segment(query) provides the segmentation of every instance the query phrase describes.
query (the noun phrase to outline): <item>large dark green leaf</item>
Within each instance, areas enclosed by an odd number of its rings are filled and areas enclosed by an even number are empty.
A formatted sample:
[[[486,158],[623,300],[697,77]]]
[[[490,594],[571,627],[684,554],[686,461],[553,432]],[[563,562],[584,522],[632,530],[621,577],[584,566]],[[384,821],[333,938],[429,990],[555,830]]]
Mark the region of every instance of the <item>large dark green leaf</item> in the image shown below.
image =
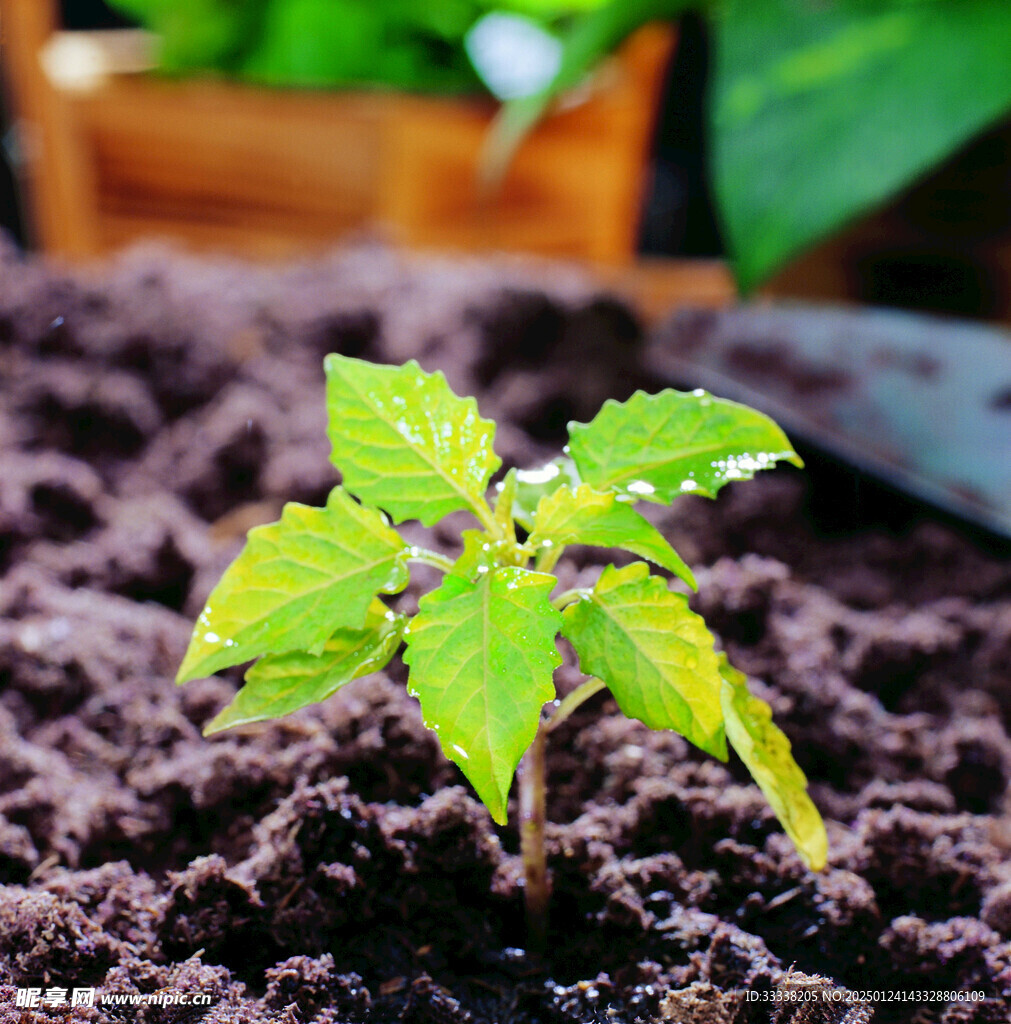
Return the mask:
[[[728,0],[718,11],[715,64],[712,82],[712,147],[716,197],[740,288],[751,289],[795,253],[901,189],[1011,107],[1011,4],[1004,0],[848,0],[816,3],[811,0]]]

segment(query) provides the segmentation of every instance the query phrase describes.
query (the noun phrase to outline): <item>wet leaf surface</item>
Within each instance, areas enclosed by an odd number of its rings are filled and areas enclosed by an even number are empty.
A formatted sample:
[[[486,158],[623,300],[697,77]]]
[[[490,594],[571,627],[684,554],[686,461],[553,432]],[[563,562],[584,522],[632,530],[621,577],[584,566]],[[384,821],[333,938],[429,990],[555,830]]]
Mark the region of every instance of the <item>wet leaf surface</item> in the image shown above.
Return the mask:
[[[712,637],[701,618],[689,609],[686,597],[670,592],[664,579],[650,575],[645,563],[635,563],[622,569],[607,566],[594,588],[564,611],[563,633],[578,652],[581,670],[606,682],[623,713],[656,729],[673,729],[701,748],[725,760],[726,756],[718,663]]]
[[[409,548],[378,512],[356,504],[342,488],[335,488],[323,510],[289,502],[278,522],[251,530],[245,547],[212,592],[199,619],[178,676],[179,683],[211,674],[219,669],[244,662],[264,654],[303,650],[318,653],[337,627],[362,628],[370,605],[377,593],[395,593],[407,585]]]
[[[327,399],[332,460],[342,474],[345,487],[364,502],[386,510],[397,522],[414,518],[429,526],[451,512],[481,505],[490,478],[501,462],[493,449],[494,423],[479,416],[474,398],[459,398],[451,392],[442,373],[427,374],[413,361],[399,367],[377,365],[332,354],[326,359]]]
[[[483,574],[475,584],[450,574],[438,589],[420,599],[418,615],[410,622],[404,659],[410,667],[408,690],[420,700],[425,723],[437,732],[444,754],[459,765],[498,822],[504,822],[509,790],[518,761],[533,739],[543,705],[554,696],[553,672],[561,660],[554,643],[561,619],[548,600],[556,581],[553,576],[508,566]]]
[[[783,432],[770,418],[744,405],[711,396],[704,391],[682,392],[669,389],[654,395],[638,392],[624,404],[609,400],[589,424],[570,424],[570,452],[582,480],[601,490],[613,489],[642,501],[669,503],[682,494],[697,494],[712,497],[728,482],[753,478],[756,472],[773,468],[779,460],[802,464]]]

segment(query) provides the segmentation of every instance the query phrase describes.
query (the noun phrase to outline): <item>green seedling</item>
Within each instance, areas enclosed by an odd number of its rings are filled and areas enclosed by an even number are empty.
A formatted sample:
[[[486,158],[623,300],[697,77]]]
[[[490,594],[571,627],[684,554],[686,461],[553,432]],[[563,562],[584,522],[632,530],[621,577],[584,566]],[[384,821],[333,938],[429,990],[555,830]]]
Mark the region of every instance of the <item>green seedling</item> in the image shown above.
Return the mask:
[[[206,733],[278,717],[327,698],[354,680],[383,668],[403,645],[409,688],[447,757],[459,766],[497,823],[505,824],[509,792],[520,761],[519,814],[531,943],[543,942],[549,890],[544,851],[546,737],[578,707],[606,686],[622,712],[654,729],[672,729],[702,750],[726,761],[728,741],[750,771],[806,864],[817,871],[826,863],[826,834],[786,738],[772,722],[768,705],[749,693],[744,677],[717,650],[705,622],[648,562],[695,589],[693,573],[660,532],[633,507],[638,501],[668,503],[685,493],[712,497],[729,481],[747,479],[782,460],[801,463],[779,426],[753,409],[700,392],[635,393],[626,403],[607,402],[590,424],[570,423],[567,454],[537,471],[508,471],[489,504],[489,482],[501,463],[493,448],[495,425],[479,416],[475,401],[453,395],[441,373],[427,374],[413,361],[395,368],[330,354],[325,361],[332,460],[343,476],[323,509],[288,503],[279,521],[256,529],[208,599],[178,674],[180,684],[256,658],[234,700],[209,723]],[[569,544],[623,549],[644,560],[605,568],[593,587],[559,592],[553,569]],[[480,527],[462,532],[462,552],[456,559],[407,543],[389,523],[415,519],[428,526],[461,509],[473,514]],[[432,566],[444,573],[440,586],[421,597],[414,616],[392,610],[381,598],[406,588],[411,562]],[[557,702],[552,674],[562,661],[555,642],[561,632],[590,678]]]

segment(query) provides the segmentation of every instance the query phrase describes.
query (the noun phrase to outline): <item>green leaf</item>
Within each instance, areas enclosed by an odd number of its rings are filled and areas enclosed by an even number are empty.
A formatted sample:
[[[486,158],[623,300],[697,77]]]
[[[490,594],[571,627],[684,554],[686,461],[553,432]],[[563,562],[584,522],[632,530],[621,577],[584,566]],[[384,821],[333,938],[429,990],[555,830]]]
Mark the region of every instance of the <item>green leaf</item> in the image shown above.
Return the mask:
[[[212,592],[198,621],[176,680],[181,683],[266,654],[300,650],[318,654],[337,628],[362,629],[372,600],[377,593],[395,593],[407,585],[409,548],[378,511],[358,505],[342,488],[333,489],[324,510],[290,502],[284,508],[281,521],[251,530],[244,548]]]
[[[553,493],[564,484],[574,488],[581,483],[574,461],[565,457],[559,457],[537,469],[519,470],[516,475],[516,492],[513,504],[513,516],[528,532],[533,530],[535,516],[539,501],[545,496]]]
[[[746,406],[712,396],[703,391],[681,392],[669,389],[653,395],[638,391],[624,404],[608,399],[590,424],[569,423],[570,452],[582,479],[600,491],[613,490],[647,501],[669,503],[686,492],[711,497],[729,481],[750,479],[757,471],[772,468],[779,459],[803,465],[782,430],[767,416]]]
[[[620,500],[614,492],[598,492],[586,483],[574,489],[565,484],[539,502],[530,543],[536,546],[581,544],[626,549],[667,569],[694,589],[698,587],[690,569],[657,529],[625,501]]]
[[[452,574],[468,580],[474,580],[480,575],[488,572],[497,566],[496,551],[497,544],[482,531],[476,530],[465,530],[462,534],[464,549],[453,565]]]
[[[650,575],[646,564],[639,562],[622,568],[606,567],[594,588],[564,610],[562,632],[577,651],[582,671],[605,681],[624,714],[654,729],[673,729],[704,750],[726,761],[720,674],[712,636],[701,617],[689,609],[686,596],[670,592],[664,579]]]
[[[383,366],[331,353],[325,361],[331,459],[343,475],[344,486],[364,502],[383,508],[398,522],[416,518],[428,527],[455,510],[469,509],[485,520],[490,515],[484,497],[490,477],[501,463],[493,451],[494,423],[479,416],[474,398],[461,399],[451,392],[442,373],[427,374],[413,360],[400,367]]]
[[[554,697],[553,670],[562,662],[554,644],[561,617],[548,600],[556,578],[515,567],[502,567],[482,575],[475,583],[448,574],[439,588],[420,599],[418,614],[407,627],[404,660],[410,667],[408,691],[420,701],[425,724],[437,732],[445,755],[460,766],[497,823],[505,823],[508,792],[518,762],[535,737],[543,704]]]
[[[368,60],[381,51],[383,36],[382,16],[369,4],[349,3],[345,0],[286,0],[280,3],[274,0],[266,6],[262,29],[246,57],[242,69],[250,78],[274,84],[323,87],[346,84],[367,79],[370,69]]]
[[[790,741],[773,722],[770,705],[749,693],[744,675],[730,665],[725,655],[720,654],[720,671],[723,679],[722,698],[727,737],[757,783],[807,866],[816,872],[825,866],[827,855],[827,837],[823,821],[806,791],[807,779],[792,757]]]
[[[160,67],[171,72],[189,72],[211,68],[231,71],[243,52],[257,37],[262,28],[266,0],[245,0],[241,3],[227,3],[220,0],[108,0],[110,6],[141,22],[156,35]]]
[[[391,611],[376,598],[370,606],[364,629],[339,628],[327,641],[320,656],[298,652],[263,657],[246,672],[244,685],[231,702],[204,728],[204,735],[210,735],[235,726],[282,717],[308,705],[323,701],[349,682],[383,668],[390,661],[400,644],[407,618]]]
[[[528,559],[510,540],[494,540],[480,530],[466,530],[462,532],[464,550],[454,563],[451,572],[465,579],[471,580],[500,566],[525,565]]]
[[[608,0],[504,0],[500,2],[494,0],[486,5],[493,8],[522,12],[531,16],[551,19],[564,15],[596,9],[604,5]]]
[[[793,0],[728,0],[717,23],[712,112],[713,163],[715,192],[740,288],[750,290],[796,252],[896,193],[1011,108],[1011,5],[1004,0],[941,0],[895,3],[841,2],[803,5]]]

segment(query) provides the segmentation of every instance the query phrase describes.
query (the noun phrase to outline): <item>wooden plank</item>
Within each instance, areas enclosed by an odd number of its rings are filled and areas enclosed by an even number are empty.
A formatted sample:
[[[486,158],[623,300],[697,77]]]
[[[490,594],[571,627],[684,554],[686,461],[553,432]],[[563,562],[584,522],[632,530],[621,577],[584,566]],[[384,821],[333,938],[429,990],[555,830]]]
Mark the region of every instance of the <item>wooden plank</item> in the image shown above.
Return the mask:
[[[649,326],[656,324],[676,310],[683,308],[717,309],[733,304],[737,299],[736,287],[728,265],[722,260],[708,259],[655,258],[638,259],[628,267],[601,267],[596,269],[604,282],[629,301]]]
[[[104,239],[123,235],[127,225],[159,224],[162,233],[203,244],[211,231],[220,230],[223,247],[245,237],[256,248],[261,234],[269,251],[277,248],[270,240],[285,235],[310,241],[334,239],[375,216],[376,180],[380,172],[382,104],[369,97],[345,97],[263,90],[210,81],[171,82],[138,76],[120,76],[98,93],[74,100],[75,111],[90,143],[98,188],[97,203],[102,220],[116,223],[102,229]]]
[[[288,226],[282,227],[243,223],[238,221],[213,223],[167,216],[153,216],[105,211],[100,219],[100,242],[95,254],[114,253],[141,240],[164,241],[194,252],[235,255],[255,261],[273,262],[310,257],[331,250],[335,243],[332,235],[304,231],[296,233]]]
[[[37,244],[52,253],[74,257],[92,254],[98,246],[98,216],[96,207],[94,178],[77,122],[63,94],[53,87],[39,62],[40,51],[58,26],[55,0],[0,0],[0,18],[3,71],[14,102],[18,135],[23,157],[23,184],[27,198],[29,230]]]
[[[638,33],[602,78],[605,83],[584,102],[543,121],[518,153],[498,194],[482,196],[476,173],[493,111],[490,104],[405,99],[394,109],[382,209],[407,245],[471,250],[508,249],[627,265],[633,258],[655,104],[661,77],[675,40],[671,30],[654,26]]]
[[[489,199],[478,193],[476,166],[495,107],[487,101],[411,96],[383,91],[350,93],[258,88],[214,79],[167,80],[154,75],[116,74],[118,66],[143,66],[145,39],[54,32],[53,0],[0,0],[0,10],[14,9],[21,21],[15,50],[23,60],[17,79],[32,78],[24,102],[45,105],[39,133],[46,141],[46,158],[32,164],[41,241],[49,251],[72,255],[100,253],[148,232],[196,246],[271,257],[371,229],[410,246],[514,250],[627,265],[632,258],[655,97],[673,38],[670,30],[644,30],[600,78],[607,84],[574,108],[547,119],[526,143],[501,193]],[[44,49],[51,65],[60,49],[82,54],[78,69],[62,67],[57,89],[28,57]]]

